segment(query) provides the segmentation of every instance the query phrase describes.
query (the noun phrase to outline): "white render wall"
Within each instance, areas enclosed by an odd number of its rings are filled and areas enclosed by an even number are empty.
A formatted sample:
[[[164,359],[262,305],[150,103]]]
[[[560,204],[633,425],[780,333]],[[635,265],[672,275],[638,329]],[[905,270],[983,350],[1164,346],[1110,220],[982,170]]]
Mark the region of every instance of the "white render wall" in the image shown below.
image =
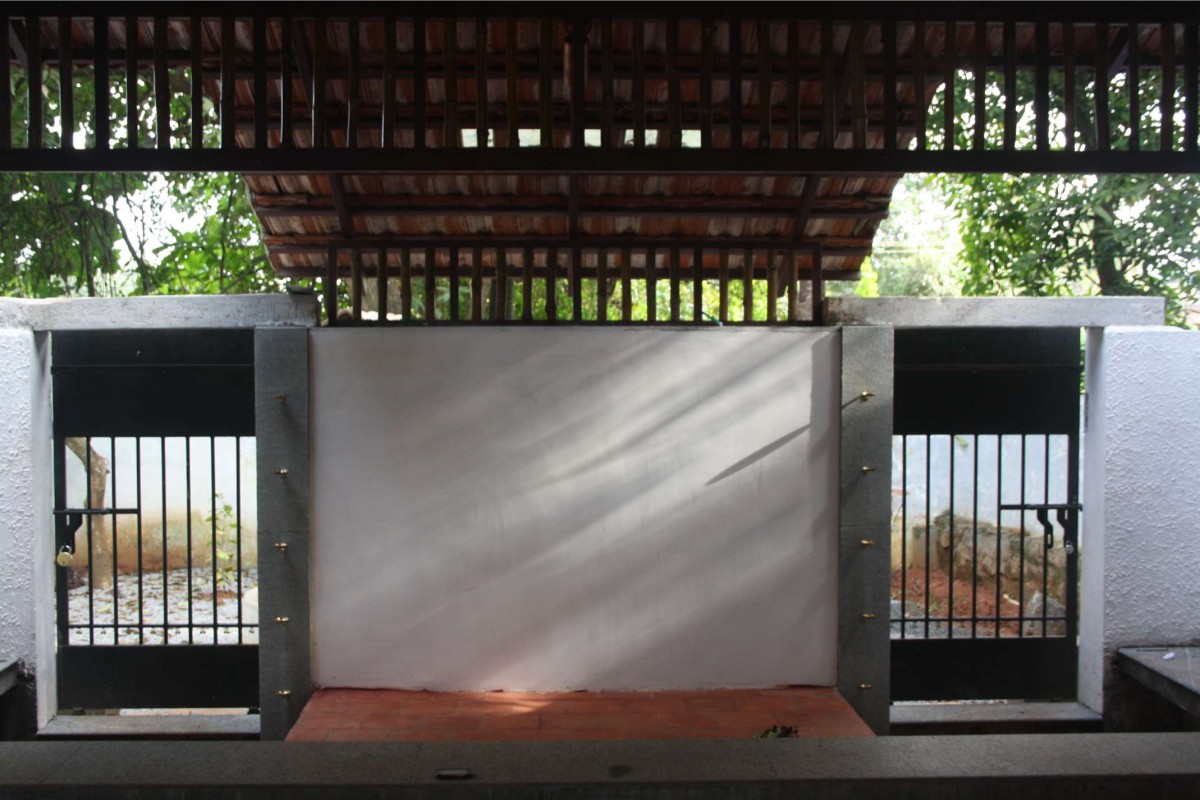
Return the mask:
[[[1115,328],[1089,330],[1084,480],[1084,513],[1081,558],[1080,702],[1102,711],[1106,674],[1116,649],[1125,646],[1200,643],[1200,403],[1196,400],[1200,379],[1200,333],[1173,328]]]
[[[401,330],[314,330],[311,335],[313,665],[317,685],[492,690],[634,689],[831,684],[836,680],[838,394],[840,339],[835,331],[739,329],[671,330],[615,328],[442,328]]]
[[[34,334],[26,330],[0,330],[0,475],[4,478],[0,482],[0,660],[19,658],[30,670],[36,666],[35,636],[35,578],[34,557],[36,537],[35,512],[36,495],[34,471],[30,448],[33,437],[33,387],[35,364]]]

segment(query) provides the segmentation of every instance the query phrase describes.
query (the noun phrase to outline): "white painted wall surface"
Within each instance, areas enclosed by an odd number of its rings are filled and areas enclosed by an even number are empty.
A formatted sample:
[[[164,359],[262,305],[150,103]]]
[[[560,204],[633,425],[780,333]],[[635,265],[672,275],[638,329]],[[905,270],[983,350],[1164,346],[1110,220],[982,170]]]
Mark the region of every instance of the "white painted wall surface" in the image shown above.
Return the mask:
[[[33,437],[33,387],[35,356],[33,332],[24,330],[0,330],[0,475],[4,476],[0,483],[0,659],[19,658],[30,670],[36,666],[35,625],[34,555],[37,532],[35,518],[35,481],[30,448]]]
[[[1106,670],[1117,647],[1200,642],[1200,417],[1197,413],[1196,389],[1200,384],[1200,333],[1168,328],[1113,328],[1088,333],[1088,427],[1085,435],[1084,526],[1082,557],[1080,664],[1080,701],[1101,711]]]
[[[311,333],[313,672],[318,685],[490,690],[633,689],[835,683],[836,664],[837,409],[839,337],[829,331],[445,328],[428,330],[316,330]]]

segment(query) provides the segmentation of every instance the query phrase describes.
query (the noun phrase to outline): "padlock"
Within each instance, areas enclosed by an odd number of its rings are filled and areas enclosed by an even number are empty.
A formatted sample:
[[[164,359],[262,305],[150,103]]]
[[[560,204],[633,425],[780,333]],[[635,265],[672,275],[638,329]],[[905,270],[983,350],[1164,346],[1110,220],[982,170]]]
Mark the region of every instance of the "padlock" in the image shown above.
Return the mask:
[[[63,545],[59,550],[56,556],[56,562],[59,567],[69,567],[73,562],[73,548],[69,545]]]

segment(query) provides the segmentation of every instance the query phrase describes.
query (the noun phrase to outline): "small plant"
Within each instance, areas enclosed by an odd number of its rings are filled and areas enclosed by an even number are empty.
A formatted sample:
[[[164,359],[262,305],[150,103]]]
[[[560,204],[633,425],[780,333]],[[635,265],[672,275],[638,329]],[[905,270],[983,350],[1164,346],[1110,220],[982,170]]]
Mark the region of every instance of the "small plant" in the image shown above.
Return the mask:
[[[229,591],[236,588],[237,576],[237,558],[239,535],[239,530],[232,505],[226,501],[222,494],[217,493],[214,498],[217,502],[216,513],[205,517],[204,521],[212,527],[214,532],[216,561],[213,565],[218,589]]]

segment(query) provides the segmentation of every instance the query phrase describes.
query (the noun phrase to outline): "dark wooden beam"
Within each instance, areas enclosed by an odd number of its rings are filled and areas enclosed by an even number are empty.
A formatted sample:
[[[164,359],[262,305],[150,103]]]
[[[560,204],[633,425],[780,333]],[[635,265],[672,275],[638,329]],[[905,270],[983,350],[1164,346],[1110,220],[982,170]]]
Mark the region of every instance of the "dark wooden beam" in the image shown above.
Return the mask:
[[[802,239],[808,223],[814,216],[814,209],[817,196],[817,190],[820,179],[816,176],[811,174],[806,177],[800,200],[795,212],[793,227],[793,239],[798,241]]]

